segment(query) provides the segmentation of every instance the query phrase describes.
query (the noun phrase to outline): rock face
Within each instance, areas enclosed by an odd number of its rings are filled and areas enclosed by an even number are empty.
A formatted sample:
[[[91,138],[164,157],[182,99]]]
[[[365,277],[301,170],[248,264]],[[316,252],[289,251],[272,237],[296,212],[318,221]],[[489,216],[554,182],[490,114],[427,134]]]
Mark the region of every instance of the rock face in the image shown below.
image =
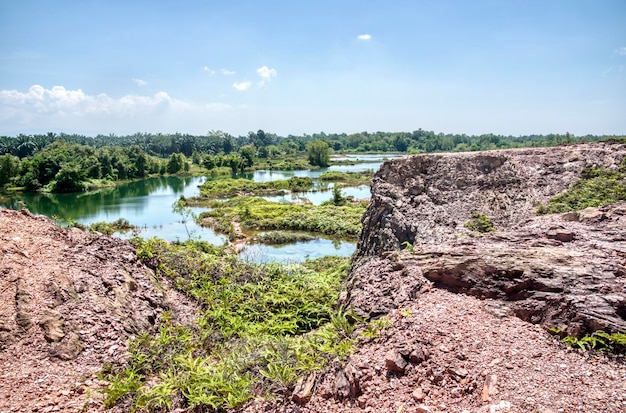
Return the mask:
[[[85,387],[98,387],[94,374],[102,368],[103,363],[120,364],[126,360],[128,338],[157,329],[161,312],[169,309],[176,319],[189,319],[194,313],[194,306],[167,285],[167,279],[158,283],[152,270],[139,261],[132,246],[125,241],[75,229],[61,229],[46,217],[35,217],[26,211],[18,212],[0,208],[0,366],[0,411],[46,411],[46,406],[53,406],[63,411],[94,410],[84,396],[90,392]]]
[[[525,320],[566,329],[569,334],[578,335],[598,330],[626,330],[626,202],[576,212],[537,217],[535,213],[537,206],[570,187],[580,176],[581,170],[591,167],[617,169],[626,155],[626,145],[602,143],[547,148],[493,151],[474,153],[411,156],[385,162],[372,181],[372,201],[363,219],[363,229],[346,291],[341,298],[344,305],[351,306],[362,316],[376,317],[413,300],[432,285],[452,291],[498,300],[494,310],[504,315],[512,313]],[[463,226],[474,211],[487,215],[494,222],[496,233],[475,234]],[[413,247],[403,249],[407,242]]]

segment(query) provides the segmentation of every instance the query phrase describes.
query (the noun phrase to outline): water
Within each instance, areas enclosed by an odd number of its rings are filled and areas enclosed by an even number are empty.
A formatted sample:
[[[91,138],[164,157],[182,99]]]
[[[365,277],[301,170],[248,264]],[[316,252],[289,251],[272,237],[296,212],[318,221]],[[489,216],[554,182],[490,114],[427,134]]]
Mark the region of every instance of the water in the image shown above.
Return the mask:
[[[284,263],[299,262],[309,258],[313,259],[331,255],[347,257],[352,255],[355,249],[355,244],[350,242],[319,238],[315,240],[275,246],[277,245],[252,244],[244,246],[239,255],[245,260],[261,263],[274,261]]]
[[[192,197],[199,194],[198,187],[207,179],[203,177],[156,177],[87,193],[68,194],[20,193],[11,196],[0,206],[15,209],[26,207],[35,214],[45,215],[61,221],[71,220],[87,225],[102,221],[109,222],[124,218],[140,229],[140,236],[147,238],[156,236],[170,241],[185,241],[190,236],[204,240],[216,245],[222,245],[228,241],[223,235],[217,234],[210,229],[200,227],[191,219],[184,220],[182,216],[173,211],[173,205],[181,196]],[[319,238],[314,241],[277,246],[255,245],[248,246],[243,254],[258,262],[266,260],[293,261],[309,257],[314,258],[326,255],[350,256],[356,247],[354,243]],[[295,176],[306,176],[316,179],[322,173],[328,170],[354,172],[380,168],[384,155],[348,155],[348,159],[366,161],[355,165],[341,165],[319,170],[281,171],[257,171],[244,177],[260,182],[289,178]],[[316,206],[332,198],[332,183],[316,181],[316,187],[319,191],[265,198],[278,202],[293,202],[300,198],[305,198]],[[358,198],[368,198],[370,194],[368,185],[352,188],[342,188],[343,195]],[[202,208],[196,208],[193,212],[202,213]]]
[[[190,197],[199,194],[198,186],[205,182],[205,177],[155,177],[122,185],[112,188],[106,188],[92,192],[75,194],[19,193],[1,206],[16,209],[24,205],[33,213],[48,216],[60,221],[72,220],[87,225],[102,221],[109,222],[124,218],[140,229],[140,236],[147,238],[155,236],[171,241],[184,240],[188,239],[188,233],[217,245],[223,245],[228,239],[209,229],[200,227],[191,219],[183,223],[183,217],[173,211],[173,205],[181,196]],[[194,212],[201,212],[197,208]]]
[[[319,205],[333,198],[332,189],[333,185],[331,182],[325,190],[312,191],[297,193],[287,193],[283,195],[271,196],[264,196],[263,198],[273,202],[285,203],[302,202],[309,202],[314,205]],[[351,187],[341,188],[341,192],[344,197],[352,196],[356,199],[362,199],[369,198],[371,194],[369,186],[365,185],[363,185],[356,187]]]

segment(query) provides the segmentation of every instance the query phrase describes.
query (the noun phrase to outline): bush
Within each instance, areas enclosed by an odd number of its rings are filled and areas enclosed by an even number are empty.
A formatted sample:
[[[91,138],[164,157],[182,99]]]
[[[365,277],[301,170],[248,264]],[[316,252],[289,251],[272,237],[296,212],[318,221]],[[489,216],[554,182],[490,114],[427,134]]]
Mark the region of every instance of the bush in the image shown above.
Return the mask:
[[[602,168],[591,168],[583,170],[581,177],[569,190],[550,199],[547,205],[541,205],[538,207],[537,214],[561,213],[576,210],[580,210],[589,207],[597,207],[611,203],[626,200],[626,157],[617,171],[609,171]]]
[[[490,218],[486,215],[475,211],[471,213],[471,220],[465,223],[464,226],[469,229],[476,232],[483,233],[491,232],[495,231],[494,225]]]

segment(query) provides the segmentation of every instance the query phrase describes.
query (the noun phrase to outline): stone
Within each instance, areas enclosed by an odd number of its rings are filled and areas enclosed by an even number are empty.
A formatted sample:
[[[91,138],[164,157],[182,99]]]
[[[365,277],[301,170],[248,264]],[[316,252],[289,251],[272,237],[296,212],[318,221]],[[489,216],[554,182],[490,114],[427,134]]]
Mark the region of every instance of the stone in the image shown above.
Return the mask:
[[[560,230],[558,230],[548,231],[547,236],[548,238],[556,240],[563,242],[570,242],[574,240],[574,233],[570,231]]]
[[[78,335],[74,333],[71,333],[58,344],[52,346],[49,352],[51,357],[59,358],[61,360],[66,361],[75,359],[82,351],[84,346],[82,341]]]
[[[422,405],[418,405],[415,411],[417,413],[432,413],[432,411],[428,406]]]
[[[481,398],[483,402],[491,401],[491,396],[495,395],[497,391],[496,386],[497,381],[497,377],[494,373],[486,377],[481,394]]]
[[[316,376],[316,372],[312,372],[307,375],[299,379],[296,385],[292,394],[292,400],[299,404],[305,404],[311,399],[317,375]]]
[[[466,369],[458,367],[448,367],[447,371],[452,377],[457,382],[464,378],[468,376],[469,372]]]
[[[597,220],[601,220],[605,218],[605,213],[604,213],[600,210],[597,208],[589,207],[579,211],[578,216],[579,214],[579,220],[583,221],[587,220],[590,221]]]
[[[421,387],[419,386],[415,388],[411,395],[415,401],[416,401],[420,402],[424,400],[425,396],[423,391]]]
[[[333,389],[335,398],[341,400],[349,399],[354,400],[360,395],[361,391],[358,371],[352,364],[348,363],[344,368],[337,371],[335,378]]]
[[[410,362],[415,364],[419,364],[425,361],[429,358],[429,354],[427,350],[422,346],[418,343],[416,343],[409,355],[409,360]]]
[[[49,342],[58,342],[65,337],[64,326],[65,321],[63,317],[59,311],[48,309],[43,319],[39,321],[39,326],[42,328],[45,340]]]
[[[390,349],[385,357],[385,364],[387,369],[392,372],[399,373],[404,373],[405,368],[408,363],[404,358],[399,351],[395,349]]]

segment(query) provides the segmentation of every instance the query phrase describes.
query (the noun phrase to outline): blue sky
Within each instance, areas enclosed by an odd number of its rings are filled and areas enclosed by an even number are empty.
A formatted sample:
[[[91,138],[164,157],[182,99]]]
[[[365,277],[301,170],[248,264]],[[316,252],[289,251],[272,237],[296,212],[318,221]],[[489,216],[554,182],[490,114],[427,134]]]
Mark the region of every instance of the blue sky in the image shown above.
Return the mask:
[[[185,1],[64,1],[0,0],[0,135],[49,132],[96,134],[149,132],[206,134],[209,130],[223,130],[236,136],[260,129],[282,135],[320,132],[411,131],[420,128],[437,132],[477,134],[492,133],[517,135],[541,133],[626,134],[626,0],[515,1],[511,0],[441,1],[295,1]]]

